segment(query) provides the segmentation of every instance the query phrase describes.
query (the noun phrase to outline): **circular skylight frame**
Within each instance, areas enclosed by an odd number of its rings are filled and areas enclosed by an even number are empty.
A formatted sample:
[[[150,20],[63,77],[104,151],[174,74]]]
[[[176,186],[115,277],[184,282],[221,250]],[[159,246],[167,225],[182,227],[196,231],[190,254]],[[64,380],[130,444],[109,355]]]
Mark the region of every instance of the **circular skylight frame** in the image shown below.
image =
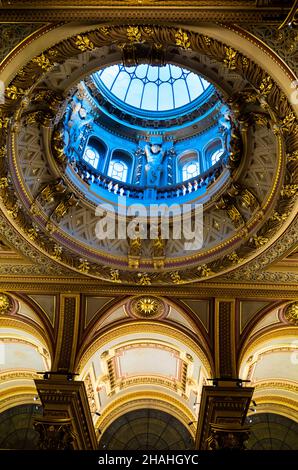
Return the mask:
[[[202,90],[199,94],[188,102],[178,107],[175,107],[171,109],[158,110],[142,109],[125,102],[113,93],[100,78],[100,75],[109,68],[117,66],[120,74],[120,69],[135,69],[138,67],[150,67],[155,70],[164,68],[147,64],[139,64],[138,66],[126,67],[119,63],[110,65],[92,74],[92,79],[103,96],[114,105],[121,109],[126,113],[150,120],[165,120],[171,117],[185,115],[207,102],[214,92],[214,86],[206,80],[202,76],[191,70],[169,62],[165,67],[168,67],[172,70],[176,70],[180,69],[183,73],[184,81],[186,76],[190,76],[198,77],[201,84]],[[169,82],[165,80],[156,85],[157,87]],[[181,80],[183,78],[177,78],[176,81]]]

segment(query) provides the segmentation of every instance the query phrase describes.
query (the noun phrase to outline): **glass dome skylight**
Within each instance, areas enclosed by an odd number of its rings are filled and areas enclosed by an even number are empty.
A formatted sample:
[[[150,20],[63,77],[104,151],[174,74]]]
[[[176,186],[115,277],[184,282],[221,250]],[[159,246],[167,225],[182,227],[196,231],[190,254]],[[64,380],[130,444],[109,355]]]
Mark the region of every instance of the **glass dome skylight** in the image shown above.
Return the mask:
[[[118,64],[106,68],[96,73],[97,78],[103,88],[109,91],[111,95],[128,105],[141,110],[154,112],[161,111],[171,111],[189,104],[198,98],[208,88],[210,84],[200,76],[188,70],[175,65],[169,64],[162,66],[153,66],[144,64],[128,67]]]

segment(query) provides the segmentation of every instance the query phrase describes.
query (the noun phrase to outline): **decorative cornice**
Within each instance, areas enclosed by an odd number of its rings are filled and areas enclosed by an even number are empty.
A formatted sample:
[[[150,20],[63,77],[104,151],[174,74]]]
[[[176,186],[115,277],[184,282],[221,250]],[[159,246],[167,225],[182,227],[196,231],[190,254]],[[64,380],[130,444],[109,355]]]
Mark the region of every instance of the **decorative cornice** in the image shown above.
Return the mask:
[[[220,290],[222,298],[245,298],[250,299],[259,298],[272,300],[276,299],[289,300],[296,300],[297,296],[297,284],[284,284],[276,283],[266,284],[246,283],[240,282],[236,283],[231,281],[227,282],[204,282],[200,283],[200,290],[195,284],[168,286],[143,286],[112,284],[92,279],[68,277],[67,282],[64,277],[59,278],[50,276],[41,276],[37,279],[33,275],[20,278],[19,274],[14,276],[7,276],[4,280],[0,280],[0,289],[6,291],[20,291],[30,293],[62,293],[66,291],[74,293],[94,294],[104,296],[111,296],[120,297],[124,295],[147,295],[168,296],[182,298],[202,299],[205,297],[217,297]]]
[[[45,1],[41,4],[36,1],[26,2],[26,9],[23,2],[17,1],[1,1],[0,21],[28,21],[32,22],[41,21],[53,21],[98,20],[99,13],[102,21],[109,21],[115,17],[116,8],[119,15],[130,21],[146,21],[151,20],[185,22],[195,24],[199,21],[249,22],[253,23],[264,22],[275,22],[279,24],[287,15],[290,10],[291,2],[270,2],[263,3],[259,1],[253,3],[248,0],[212,0],[208,1],[192,0],[165,0],[161,2],[157,0],[129,0],[125,2],[117,0],[105,0],[97,2],[91,0],[82,2],[73,1],[68,2],[56,1]]]

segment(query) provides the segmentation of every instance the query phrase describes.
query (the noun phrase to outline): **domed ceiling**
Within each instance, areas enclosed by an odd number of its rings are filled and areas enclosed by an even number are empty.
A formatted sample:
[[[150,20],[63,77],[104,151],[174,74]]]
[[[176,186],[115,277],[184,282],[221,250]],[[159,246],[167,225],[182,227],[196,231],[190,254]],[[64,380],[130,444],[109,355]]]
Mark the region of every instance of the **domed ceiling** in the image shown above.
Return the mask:
[[[270,74],[240,52],[210,36],[176,28],[116,26],[101,27],[64,39],[30,59],[7,84],[4,103],[1,108],[1,206],[9,222],[20,231],[31,247],[53,262],[78,273],[111,282],[143,285],[164,284],[179,284],[199,281],[232,271],[261,255],[286,229],[295,216],[297,157],[297,121],[290,103]],[[77,142],[64,126],[67,113],[74,99],[88,103],[90,115],[81,113],[82,127],[79,132],[84,136],[90,128],[89,115],[101,130],[103,144],[114,142],[114,151],[119,150],[118,142],[126,143],[124,150],[131,152],[135,162],[145,161],[147,148],[151,159],[154,145],[162,149],[168,170],[167,176],[159,175],[158,184],[151,187],[137,180],[137,165],[128,185],[122,185],[105,169],[100,175],[77,165],[68,153],[69,145]],[[163,238],[159,234],[160,217],[153,219],[158,231],[155,238],[127,237],[126,231],[131,218],[122,222],[129,198],[131,203],[143,199],[165,204],[165,212],[173,202],[176,208],[169,219],[169,237]],[[219,161],[205,170],[190,167],[187,178],[170,176],[187,142],[209,132],[217,135],[223,152]],[[157,83],[168,87],[161,99],[143,101],[149,83],[157,89]],[[184,230],[180,237],[175,237],[173,228],[184,202],[188,207]],[[116,211],[115,236],[112,228],[105,239],[97,236],[98,223],[110,225]],[[202,234],[202,243],[190,250],[186,245],[197,230]],[[149,71],[163,70],[170,77],[149,82]],[[129,95],[129,87],[137,79],[143,97],[136,103],[136,93]],[[194,225],[194,210],[199,203],[203,208],[202,224]],[[175,83],[180,80],[184,88],[179,94],[180,102],[176,101]],[[116,85],[121,74],[127,74],[125,87]],[[229,121],[221,122],[222,108],[229,113]],[[143,215],[140,225],[147,231],[151,228]],[[197,82],[193,96],[188,85],[190,79]],[[188,151],[203,152],[202,148],[188,147]],[[119,226],[124,227],[125,236],[119,234]],[[151,190],[144,196],[142,186]],[[140,70],[144,76],[136,79]],[[229,122],[229,137],[225,136]],[[159,112],[172,114],[158,116]]]

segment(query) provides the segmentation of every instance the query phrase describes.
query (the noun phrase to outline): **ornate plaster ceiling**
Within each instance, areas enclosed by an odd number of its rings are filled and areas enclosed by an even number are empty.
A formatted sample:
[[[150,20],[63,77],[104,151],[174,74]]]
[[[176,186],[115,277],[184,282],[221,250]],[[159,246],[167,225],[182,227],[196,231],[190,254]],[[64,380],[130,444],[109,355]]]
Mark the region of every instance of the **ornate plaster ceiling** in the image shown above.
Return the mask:
[[[295,180],[297,165],[297,129],[296,118],[286,97],[270,74],[240,52],[209,36],[175,28],[123,27],[100,27],[83,34],[78,34],[53,45],[42,53],[30,59],[7,86],[5,103],[2,107],[2,165],[1,190],[2,207],[5,215],[39,257],[46,258],[49,269],[62,273],[64,268],[89,276],[118,283],[125,282],[142,285],[159,284],[178,284],[204,280],[229,272],[228,278],[237,277],[237,268],[255,259],[284,233],[295,215],[294,199],[297,191]],[[203,250],[190,254],[184,251],[184,240],[168,240],[159,268],[150,254],[150,243],[145,244],[137,264],[131,266],[128,255],[130,247],[127,240],[96,240],[94,207],[86,197],[86,193],[76,189],[68,177],[63,158],[63,152],[55,130],[62,116],[66,100],[80,79],[109,61],[109,54],[120,55],[119,44],[139,48],[140,41],[147,47],[153,47],[154,41],[171,50],[168,54],[178,62],[196,69],[219,87],[232,108],[240,126],[242,144],[237,144],[233,151],[241,157],[241,164],[226,174],[225,183],[211,191],[210,201],[204,205],[204,226],[209,228],[205,232]],[[62,176],[66,190],[59,196],[54,192],[48,202],[40,198],[41,191],[46,187],[50,188]],[[276,103],[283,103],[277,110]]]
[[[1,412],[11,406],[31,402],[36,394],[34,379],[39,378],[38,371],[50,370],[51,362],[51,357],[52,351],[50,339],[46,331],[44,322],[29,304],[20,299],[9,294],[2,293],[0,296],[0,315],[1,319],[0,342],[0,399],[1,403],[0,408]]]
[[[138,296],[110,307],[98,320],[94,326],[90,325],[87,336],[77,361],[77,369],[80,379],[85,381],[90,407],[96,427],[105,430],[113,420],[127,411],[147,406],[151,409],[167,410],[176,416],[185,426],[190,421],[194,421],[198,413],[202,386],[211,375],[212,364],[209,348],[200,328],[178,307],[170,304],[167,300],[149,296]],[[154,318],[147,316],[149,299],[158,303]],[[95,414],[100,411],[100,418]]]
[[[258,412],[270,411],[274,412],[275,407],[281,406],[282,414],[297,421],[297,395],[298,389],[297,384],[298,376],[297,369],[298,347],[297,338],[294,326],[296,321],[294,317],[287,318],[287,310],[297,304],[293,303],[284,305],[270,311],[257,322],[244,343],[240,360],[240,377],[251,381],[251,385],[255,387],[253,398],[257,404],[255,411]],[[271,410],[268,404],[272,404]]]

